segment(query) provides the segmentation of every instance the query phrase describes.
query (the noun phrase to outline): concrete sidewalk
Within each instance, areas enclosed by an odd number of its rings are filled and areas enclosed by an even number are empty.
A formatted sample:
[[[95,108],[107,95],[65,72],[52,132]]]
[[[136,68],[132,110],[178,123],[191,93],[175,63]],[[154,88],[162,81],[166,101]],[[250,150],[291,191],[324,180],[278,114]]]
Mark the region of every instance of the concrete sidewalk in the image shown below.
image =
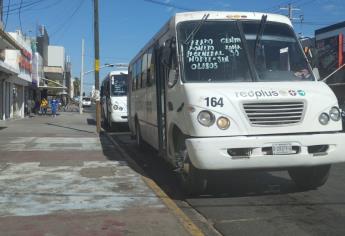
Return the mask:
[[[104,135],[96,135],[95,130],[95,122],[91,114],[65,113],[60,113],[59,117],[41,116],[19,120],[0,122],[0,235],[171,235],[190,235],[181,222],[166,206],[145,183],[139,174],[131,168],[121,154],[120,150]]]

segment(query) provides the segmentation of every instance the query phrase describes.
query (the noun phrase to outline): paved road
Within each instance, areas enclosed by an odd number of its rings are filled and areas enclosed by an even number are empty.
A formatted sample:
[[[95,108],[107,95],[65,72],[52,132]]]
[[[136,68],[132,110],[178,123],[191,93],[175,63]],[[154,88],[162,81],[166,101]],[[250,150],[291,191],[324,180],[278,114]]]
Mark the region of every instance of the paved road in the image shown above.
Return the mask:
[[[111,136],[125,148],[129,154],[160,186],[163,190],[181,206],[185,211],[189,211],[188,205],[203,215],[214,228],[223,235],[345,235],[345,164],[333,165],[330,177],[326,185],[316,190],[299,192],[288,176],[286,172],[266,172],[260,173],[252,172],[223,176],[222,181],[214,182],[206,195],[198,198],[186,198],[177,186],[177,179],[173,172],[168,165],[159,159],[153,150],[139,150],[127,134],[115,133]],[[207,232],[207,224],[201,222],[199,226]]]

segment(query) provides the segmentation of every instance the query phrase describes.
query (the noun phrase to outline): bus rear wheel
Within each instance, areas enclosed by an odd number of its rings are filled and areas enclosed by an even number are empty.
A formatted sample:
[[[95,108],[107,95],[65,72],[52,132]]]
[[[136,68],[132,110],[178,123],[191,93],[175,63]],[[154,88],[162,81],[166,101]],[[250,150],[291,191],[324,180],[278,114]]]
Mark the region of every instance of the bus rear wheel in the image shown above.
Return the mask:
[[[317,188],[325,184],[329,176],[331,165],[319,165],[321,166],[307,167],[300,167],[287,170],[289,174],[292,179],[298,187],[299,188],[304,190],[313,189]]]

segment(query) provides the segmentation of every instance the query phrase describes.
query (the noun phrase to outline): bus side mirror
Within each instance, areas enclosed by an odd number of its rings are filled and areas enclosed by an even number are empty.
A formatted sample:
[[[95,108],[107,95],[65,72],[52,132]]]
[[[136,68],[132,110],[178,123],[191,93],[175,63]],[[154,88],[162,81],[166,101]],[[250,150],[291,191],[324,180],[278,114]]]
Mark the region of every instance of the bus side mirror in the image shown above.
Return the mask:
[[[318,53],[317,49],[313,48],[305,47],[304,50],[305,53],[309,63],[310,63],[310,64],[312,68],[316,67],[318,63],[317,62]]]
[[[169,70],[168,85],[169,88],[171,88],[175,85],[178,80],[179,77],[178,70],[173,68]]]
[[[171,39],[166,40],[163,45],[162,58],[162,62],[165,66],[170,67],[171,67],[172,57],[173,54],[175,49],[176,49],[176,43],[175,38],[171,38]]]

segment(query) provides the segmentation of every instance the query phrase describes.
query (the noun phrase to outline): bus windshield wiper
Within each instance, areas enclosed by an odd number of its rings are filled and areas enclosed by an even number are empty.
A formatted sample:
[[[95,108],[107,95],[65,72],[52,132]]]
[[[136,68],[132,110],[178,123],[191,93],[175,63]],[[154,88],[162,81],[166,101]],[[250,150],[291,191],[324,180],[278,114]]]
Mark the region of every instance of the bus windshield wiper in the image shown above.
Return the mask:
[[[264,32],[265,27],[267,20],[267,15],[262,15],[262,16],[259,27],[256,37],[255,43],[254,46],[254,55],[253,53],[254,63],[256,60],[256,55],[257,49],[260,43],[262,36]]]
[[[243,47],[244,52],[248,63],[250,73],[253,81],[258,81],[259,77],[256,70],[253,62],[250,56],[249,51],[248,45],[246,40],[242,25],[241,21],[237,20],[236,23],[237,28],[239,32]]]
[[[204,14],[202,18],[199,22],[198,24],[188,36],[184,42],[183,43],[183,44],[187,44],[189,43],[191,39],[193,39],[195,35],[199,30],[204,23],[208,18],[210,14]]]

